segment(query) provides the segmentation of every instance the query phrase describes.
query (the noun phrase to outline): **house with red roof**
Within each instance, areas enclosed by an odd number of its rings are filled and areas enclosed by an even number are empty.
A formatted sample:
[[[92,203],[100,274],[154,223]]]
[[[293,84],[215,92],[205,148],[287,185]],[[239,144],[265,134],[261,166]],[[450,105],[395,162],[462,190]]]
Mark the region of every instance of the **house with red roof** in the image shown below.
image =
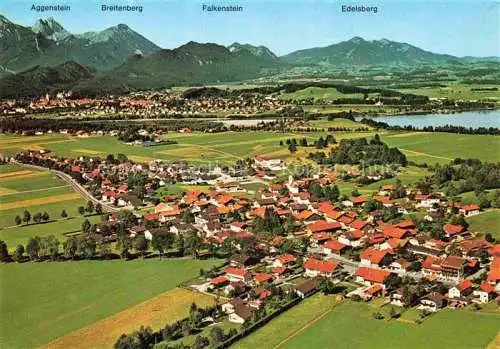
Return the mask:
[[[459,235],[465,234],[467,231],[467,229],[461,225],[447,224],[446,223],[443,227],[443,230],[445,234],[445,237],[449,239]]]
[[[230,226],[231,231],[238,232],[242,231],[242,230],[246,229],[247,225],[247,223],[236,221],[231,223]]]
[[[387,238],[392,238],[403,239],[408,237],[411,235],[413,235],[411,231],[407,229],[403,229],[393,225],[387,224],[383,224],[380,229],[383,235]]]
[[[381,186],[379,190],[378,195],[383,196],[389,196],[393,193],[395,189],[395,185],[393,184],[385,184]]]
[[[114,203],[116,200],[118,196],[118,193],[112,190],[107,190],[103,192],[102,197],[101,196],[102,201]]]
[[[338,237],[338,241],[343,244],[347,246],[350,246],[354,248],[358,248],[363,247],[366,241],[366,237],[365,233],[361,230],[357,229],[355,229],[345,232],[344,232]]]
[[[349,224],[349,227],[355,230],[361,230],[365,232],[365,228],[369,227],[369,225],[367,221],[356,219],[358,220],[355,220]]]
[[[296,259],[295,256],[294,256],[290,254],[284,254],[277,257],[276,258],[273,262],[272,265],[274,267],[285,267],[294,263]]]
[[[472,302],[479,303],[487,303],[493,299],[496,295],[497,293],[492,285],[485,282],[480,285],[479,289],[473,291],[473,296],[475,297]]]
[[[273,277],[273,275],[268,273],[256,273],[254,276],[254,281],[258,284],[264,284],[272,281]]]
[[[338,263],[334,261],[326,261],[320,260],[313,258],[309,258],[304,264],[305,272],[305,276],[310,277],[322,276],[327,277],[336,277],[340,273],[341,269]]]
[[[480,213],[480,206],[476,204],[471,204],[467,205],[463,205],[459,210],[459,213],[463,214],[465,217],[469,217]]]
[[[308,226],[308,230],[312,233],[328,232],[332,232],[336,231],[341,230],[341,224],[338,222],[329,222],[324,220],[320,220]]]
[[[376,284],[381,284],[385,288],[384,283],[391,274],[391,272],[389,271],[379,269],[375,269],[367,267],[360,267],[356,273],[356,281],[365,285],[370,286]]]
[[[390,196],[375,196],[374,200],[381,204],[385,207],[391,207],[393,206],[393,202]]]
[[[461,280],[464,273],[464,269],[466,262],[463,258],[456,256],[450,256],[443,258],[431,256],[427,256],[422,263],[422,274],[430,278],[437,278],[443,281],[452,281],[457,282]]]
[[[436,204],[441,204],[442,198],[440,195],[432,193],[433,194],[419,194],[415,195],[416,207],[427,208],[431,208]]]
[[[494,257],[490,265],[490,270],[488,273],[487,278],[487,282],[495,287],[496,290],[500,290],[500,257]]]
[[[352,197],[351,199],[343,201],[342,204],[347,207],[359,207],[363,205],[365,203],[369,201],[369,199],[363,196],[360,196],[356,197]]]
[[[380,267],[389,265],[393,259],[393,255],[387,250],[381,250],[373,248],[369,248],[361,253],[360,258],[360,263],[362,266],[373,267]]]
[[[337,240],[333,239],[334,240],[330,240],[323,244],[323,249],[325,254],[334,254],[339,255],[344,252],[347,248],[347,246]]]
[[[330,236],[328,232],[319,232],[311,235],[309,242],[312,247],[317,247],[321,245],[330,239]]]
[[[455,286],[450,288],[448,291],[448,297],[451,298],[463,298],[467,296],[473,292],[473,284],[470,280],[466,279],[465,279]]]
[[[223,275],[219,276],[210,280],[210,284],[212,288],[216,288],[224,286],[228,284],[229,284],[229,279],[227,276]]]
[[[243,268],[233,267],[229,267],[225,269],[225,272],[230,281],[238,281],[247,282],[251,279],[251,275],[250,274],[247,270]]]

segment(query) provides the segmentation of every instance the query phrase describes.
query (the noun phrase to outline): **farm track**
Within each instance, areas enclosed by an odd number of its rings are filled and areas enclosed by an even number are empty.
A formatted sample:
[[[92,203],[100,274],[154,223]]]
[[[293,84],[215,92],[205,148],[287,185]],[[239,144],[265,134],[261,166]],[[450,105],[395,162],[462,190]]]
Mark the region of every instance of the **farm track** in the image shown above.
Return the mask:
[[[121,209],[102,202],[97,199],[82,186],[78,183],[73,180],[69,175],[61,171],[48,169],[43,167],[29,164],[20,163],[16,161],[15,163],[19,165],[39,170],[51,172],[64,181],[70,185],[76,192],[80,194],[86,199],[93,202],[95,205],[98,204],[102,205],[103,212],[113,213],[115,212],[119,212]]]

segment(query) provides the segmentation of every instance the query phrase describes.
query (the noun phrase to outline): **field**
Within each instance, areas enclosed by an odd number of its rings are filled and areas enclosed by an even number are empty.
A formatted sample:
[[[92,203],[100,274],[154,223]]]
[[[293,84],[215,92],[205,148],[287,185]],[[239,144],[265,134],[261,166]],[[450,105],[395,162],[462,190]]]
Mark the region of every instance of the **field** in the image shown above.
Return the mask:
[[[42,237],[50,235],[54,235],[62,243],[65,238],[64,234],[66,233],[77,232],[81,230],[82,223],[87,219],[92,223],[96,223],[100,221],[100,217],[96,215],[92,216],[76,216],[71,218],[63,219],[46,223],[25,225],[10,227],[0,230],[0,239],[6,242],[10,251],[13,252],[18,244],[25,245],[30,237],[37,236]]]
[[[469,230],[473,232],[490,233],[498,239],[500,239],[500,209],[494,209],[469,218],[467,220],[469,224]]]
[[[460,100],[478,100],[485,99],[500,100],[500,91],[472,91],[473,88],[490,88],[494,87],[499,88],[499,85],[471,85],[451,84],[445,87],[422,87],[411,89],[399,89],[400,92],[427,96],[431,98],[444,98]]]
[[[499,137],[490,135],[468,135],[445,133],[433,133],[411,132],[403,133],[399,132],[397,133],[390,133],[382,136],[382,140],[392,146],[400,148],[410,160],[420,163],[425,162],[429,164],[440,163],[446,163],[458,157],[465,158],[477,158],[486,161],[500,161],[500,141]]]
[[[0,135],[0,149],[8,155],[29,148],[48,148],[60,156],[77,157],[83,155],[91,156],[122,153],[127,155],[132,161],[147,162],[156,159],[171,161],[186,160],[191,163],[230,163],[240,159],[257,155],[276,157],[294,161],[301,160],[312,149],[299,147],[297,153],[291,155],[286,146],[280,146],[279,142],[291,138],[299,139],[305,137],[312,142],[327,132],[294,133],[264,132],[230,132],[210,134],[196,132],[191,134],[169,133],[164,138],[175,140],[179,143],[150,147],[140,147],[123,144],[116,138],[106,136],[100,137],[78,138],[57,134],[27,137],[7,135]],[[500,161],[500,140],[497,136],[481,135],[464,135],[443,133],[395,132],[380,131],[383,140],[391,146],[398,147],[412,160],[418,163],[446,163],[457,157],[467,158],[474,157],[486,161]],[[340,126],[354,127],[363,125],[346,120],[335,121],[319,120],[310,124],[321,128]],[[332,132],[336,139],[364,137],[372,137],[375,132]]]
[[[0,166],[0,239],[4,240],[11,251],[19,244],[25,244],[29,237],[36,235],[43,236],[54,234],[62,241],[63,233],[78,231],[85,218],[78,214],[78,206],[85,206],[85,202],[78,193],[73,192],[69,185],[52,174],[48,171],[40,171],[10,164]],[[15,218],[18,214],[22,219],[24,210],[31,212],[31,217],[38,212],[42,213],[47,212],[50,217],[49,222],[38,224],[22,224],[16,227]],[[65,220],[60,214],[64,208],[68,216]],[[87,217],[94,222],[99,220],[98,216]]]
[[[142,325],[148,325],[155,329],[163,328],[166,325],[188,316],[190,305],[194,302],[200,307],[205,307],[215,304],[215,298],[207,295],[181,288],[175,288],[104,319],[93,323],[86,327],[72,332],[53,341],[42,347],[48,349],[63,349],[71,347],[73,349],[110,348],[122,333],[131,333]]]
[[[259,343],[259,348],[285,348],[289,349],[302,348],[396,348],[458,348],[469,349],[486,347],[493,339],[498,332],[499,314],[474,313],[469,311],[458,311],[444,310],[432,316],[419,325],[407,323],[395,320],[376,320],[372,318],[373,307],[364,303],[344,302],[328,311],[326,306],[318,309],[315,305],[314,297],[309,301],[303,302],[295,308],[273,320],[272,322],[240,342],[235,347],[240,349],[253,348]]]
[[[315,99],[330,99],[328,100],[343,98],[350,98],[363,99],[363,93],[357,93],[345,94],[339,91],[335,88],[308,87],[292,93],[283,93],[279,96],[281,100],[282,99],[287,100],[291,99],[296,100],[300,100],[312,98]]]
[[[197,276],[200,268],[207,269],[220,261],[216,260],[198,261],[190,260],[135,260],[131,261],[96,261],[31,263],[0,265],[1,280],[9,280],[1,284],[0,312],[2,316],[2,328],[0,341],[3,347],[11,349],[39,347],[71,332],[85,327],[147,300],[171,289],[187,279]],[[157,326],[171,314],[182,310],[172,310],[166,302],[155,303],[154,298],[150,304],[158,304],[166,312],[137,318],[131,313],[125,313],[127,319],[137,321],[124,325],[124,331],[129,326],[138,327],[142,321]],[[177,304],[182,308],[184,303]],[[186,302],[191,300],[188,296]]]

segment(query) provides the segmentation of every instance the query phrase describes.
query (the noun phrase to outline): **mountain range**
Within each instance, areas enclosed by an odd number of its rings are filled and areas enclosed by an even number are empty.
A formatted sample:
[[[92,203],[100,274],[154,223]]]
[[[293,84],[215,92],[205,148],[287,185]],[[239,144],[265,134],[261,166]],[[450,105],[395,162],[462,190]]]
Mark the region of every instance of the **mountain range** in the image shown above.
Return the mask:
[[[303,66],[318,67],[331,67],[361,65],[403,65],[436,64],[448,62],[470,63],[481,59],[471,57],[459,58],[454,56],[429,52],[409,44],[391,41],[386,39],[369,41],[359,37],[327,46],[301,50],[279,57],[266,47],[235,42],[227,47],[213,43],[201,43],[191,42],[174,49],[162,49],[124,24],[119,24],[101,31],[72,34],[52,18],[38,20],[32,27],[21,26],[0,15],[0,91],[0,95],[30,96],[62,88],[70,88],[85,95],[185,85],[247,80]],[[5,87],[9,87],[10,91],[5,93]],[[26,86],[31,80],[33,86]]]
[[[123,24],[112,27],[100,32],[91,32],[75,35],[68,32],[52,18],[39,20],[31,27],[26,27],[13,23],[5,17],[0,15],[0,65],[5,72],[19,72],[38,65],[45,66],[56,66],[68,61],[73,61],[101,71],[109,70],[123,63],[125,59],[137,52],[147,55],[161,49],[153,43]]]

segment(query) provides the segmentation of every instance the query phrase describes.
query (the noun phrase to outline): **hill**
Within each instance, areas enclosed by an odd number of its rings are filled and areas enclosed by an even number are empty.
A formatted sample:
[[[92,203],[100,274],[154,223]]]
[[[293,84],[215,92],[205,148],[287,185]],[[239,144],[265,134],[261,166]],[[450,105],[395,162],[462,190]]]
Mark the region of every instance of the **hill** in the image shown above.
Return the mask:
[[[232,52],[226,47],[211,43],[202,43],[190,42],[172,50],[164,49],[147,56],[136,54],[130,57],[120,66],[107,73],[99,76],[92,80],[83,82],[74,88],[77,94],[87,95],[95,93],[120,92],[135,90],[169,87],[175,85],[197,85],[207,83],[238,81],[254,78],[277,71],[281,67],[277,60],[266,57],[256,56],[247,50],[241,50]],[[92,92],[98,88],[100,92]]]
[[[18,72],[26,70],[35,66],[55,66],[68,61],[74,61],[79,64],[103,71],[111,69],[123,63],[124,60],[135,52],[140,52],[144,55],[148,55],[160,49],[153,43],[123,24],[112,27],[99,32],[91,32],[75,35],[71,34],[52,18],[39,20],[31,27],[24,27],[11,22],[5,17],[0,15],[0,67],[4,70]]]
[[[21,73],[8,76],[0,80],[0,97],[4,98],[27,97],[34,97],[57,91],[70,89],[75,83],[82,79],[87,79],[92,77],[93,71],[86,67],[82,66],[75,62],[70,61],[55,67],[45,67],[37,66]]]
[[[227,47],[231,52],[249,51],[247,52],[249,52],[256,56],[261,57],[266,57],[272,59],[277,59],[278,57],[268,48],[264,46],[255,46],[248,44],[241,44],[237,42],[236,42]]]
[[[312,48],[303,50],[296,51],[282,57],[283,60],[289,63],[305,65],[384,65],[407,64],[434,63],[440,63],[450,60],[455,60],[459,58],[449,55],[432,53],[406,43],[395,42],[385,39],[369,41],[359,37],[353,37],[355,38],[325,47]]]

